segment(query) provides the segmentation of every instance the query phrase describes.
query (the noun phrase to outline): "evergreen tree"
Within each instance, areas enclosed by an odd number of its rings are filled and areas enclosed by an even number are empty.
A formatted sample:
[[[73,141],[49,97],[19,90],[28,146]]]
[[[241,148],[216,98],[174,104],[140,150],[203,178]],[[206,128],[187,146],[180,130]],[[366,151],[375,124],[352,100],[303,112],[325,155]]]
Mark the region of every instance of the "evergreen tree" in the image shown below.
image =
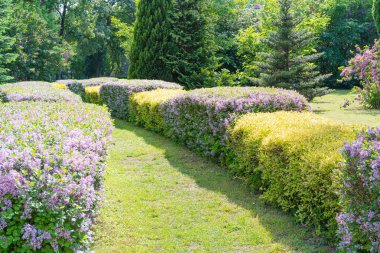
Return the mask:
[[[10,0],[0,0],[0,84],[8,81],[13,78],[8,74],[9,70],[6,67],[6,65],[12,62],[16,59],[17,55],[10,53],[11,48],[15,42],[15,40],[7,35],[8,30],[10,22],[11,2]]]
[[[213,32],[210,21],[208,17],[209,13],[208,4],[207,0],[175,0],[173,8],[170,17],[171,28],[170,31],[171,51],[167,54],[165,58],[168,65],[173,72],[174,80],[182,84],[188,89],[215,85],[213,76],[217,66],[215,54],[216,49],[214,41]]]
[[[373,16],[377,29],[378,35],[380,35],[380,0],[373,0]]]
[[[168,68],[163,59],[169,50],[169,31],[170,27],[169,20],[169,13],[172,8],[172,0],[140,0],[138,6],[135,26],[134,31],[134,36],[130,54],[129,78],[146,79],[152,79],[171,80],[171,72]]]
[[[268,35],[264,42],[270,50],[269,53],[260,53],[259,56],[262,61],[255,63],[258,65],[260,76],[256,81],[262,86],[276,87],[297,90],[310,100],[317,96],[325,94],[329,89],[321,87],[322,82],[331,75],[321,75],[314,63],[322,54],[314,53],[305,53],[307,46],[315,40],[311,32],[304,30],[297,30],[297,26],[300,22],[292,12],[292,0],[279,0],[280,11],[278,19],[273,23],[276,28],[276,30]]]

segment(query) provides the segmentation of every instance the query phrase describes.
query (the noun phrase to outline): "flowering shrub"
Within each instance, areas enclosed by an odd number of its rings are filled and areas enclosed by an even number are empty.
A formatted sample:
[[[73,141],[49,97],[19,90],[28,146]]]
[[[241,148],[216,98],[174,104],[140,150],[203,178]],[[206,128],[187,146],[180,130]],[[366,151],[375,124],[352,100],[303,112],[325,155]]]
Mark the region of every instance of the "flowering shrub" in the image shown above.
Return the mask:
[[[218,88],[200,89],[189,92],[168,101],[162,105],[168,136],[207,156],[223,159],[228,152],[226,145],[226,141],[228,136],[226,131],[233,121],[240,115],[252,112],[272,112],[281,110],[290,111],[302,111],[308,109],[308,104],[305,98],[296,92],[279,89],[265,88],[237,87],[220,87]]]
[[[57,84],[61,84],[66,85],[68,89],[69,89],[76,94],[80,95],[83,100],[87,99],[86,98],[86,94],[85,89],[86,87],[99,86],[100,86],[106,83],[110,83],[117,82],[120,80],[116,78],[106,77],[100,77],[102,78],[97,78],[78,80],[71,79],[67,80],[58,80],[54,83]]]
[[[129,97],[134,93],[159,89],[183,89],[180,85],[173,83],[155,80],[120,80],[119,82],[103,84],[101,88],[100,93],[101,99],[107,106],[110,110],[112,115],[118,118],[123,119],[128,119]]]
[[[40,252],[73,252],[79,250],[86,250],[91,238],[91,229],[97,205],[102,184],[102,176],[106,154],[106,148],[112,128],[112,122],[106,109],[93,105],[82,105],[66,103],[23,102],[0,104],[0,252],[29,252],[38,250]]]
[[[354,139],[358,128],[353,126],[330,121],[311,113],[277,112],[276,113],[248,114],[240,118],[234,127],[230,129],[230,137],[229,146],[232,150],[234,155],[228,160],[228,166],[234,175],[245,180],[252,187],[263,192],[262,198],[268,202],[294,214],[300,222],[313,225],[326,236],[332,238],[336,235],[337,228],[335,217],[339,210],[338,197],[336,193],[337,189],[333,179],[333,173],[343,159],[339,149],[345,141]]]
[[[136,93],[131,96],[129,108],[129,120],[139,125],[144,127],[149,130],[152,130],[156,132],[163,132],[165,129],[163,114],[161,105],[165,102],[179,95],[186,93],[185,91],[177,89],[169,90],[161,89],[150,91],[146,92]]]
[[[101,86],[87,86],[89,87],[85,87],[85,102],[101,105],[102,104],[100,96],[100,90]]]
[[[367,47],[363,49],[357,48],[359,53],[355,55],[355,57],[349,61],[349,65],[345,68],[343,70],[341,74],[343,76],[343,80],[351,80],[353,77],[362,81],[363,88],[360,93],[360,99],[365,107],[380,109],[380,54],[380,40],[376,40],[372,48]]]
[[[380,252],[380,128],[375,129],[371,129],[367,132],[362,132],[356,141],[351,144],[348,144],[344,147],[343,152],[346,162],[341,165],[340,172],[341,183],[343,187],[340,190],[340,201],[343,208],[337,219],[339,226],[339,234],[341,239],[340,248],[346,252]]]
[[[67,90],[55,88],[50,84],[45,82],[19,82],[21,83],[8,84],[0,86],[0,101],[6,102],[10,102],[33,101],[40,101],[59,102],[64,101],[77,102],[81,102],[81,98]]]

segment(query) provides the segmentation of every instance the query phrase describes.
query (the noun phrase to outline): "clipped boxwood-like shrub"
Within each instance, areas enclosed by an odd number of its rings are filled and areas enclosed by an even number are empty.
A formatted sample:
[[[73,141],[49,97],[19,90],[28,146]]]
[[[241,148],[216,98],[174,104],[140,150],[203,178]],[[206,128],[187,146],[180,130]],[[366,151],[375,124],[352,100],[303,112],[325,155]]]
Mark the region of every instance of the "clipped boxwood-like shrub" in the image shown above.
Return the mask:
[[[179,142],[183,143],[190,148],[204,155],[224,159],[229,150],[226,146],[227,134],[227,129],[234,121],[240,115],[252,112],[272,112],[281,110],[290,111],[299,111],[308,110],[308,104],[305,98],[296,92],[279,89],[267,88],[239,87],[220,87],[216,88],[200,89],[191,91],[168,101],[163,105],[165,122],[168,129],[168,135]]]
[[[340,190],[340,202],[343,208],[337,219],[339,225],[340,249],[346,252],[380,252],[380,128],[361,132],[356,141],[345,145],[343,152],[345,161],[340,168],[338,176],[341,180],[342,186]]]
[[[166,89],[157,89],[159,90],[150,91],[146,92],[136,93],[131,96],[129,107],[129,120],[149,130],[163,133],[165,129],[165,120],[163,117],[163,111],[162,104],[167,101],[180,95],[186,93],[186,91],[178,89],[174,89],[170,90]]]
[[[79,102],[81,101],[80,97],[67,90],[53,87],[50,83],[44,82],[20,82],[0,86],[0,97],[1,101],[6,102],[36,101],[57,102],[69,101],[70,102]]]
[[[75,252],[80,251],[87,252],[91,241],[91,230],[99,199],[99,193],[102,187],[103,173],[107,151],[107,146],[112,128],[112,122],[106,109],[98,106],[85,104],[59,103],[33,102],[0,104],[0,220],[0,252]]]
[[[100,90],[101,86],[87,86],[89,87],[85,87],[85,102],[101,105],[102,104],[100,96]]]
[[[263,192],[262,198],[270,203],[294,214],[301,223],[314,225],[320,233],[322,231],[328,238],[334,238],[337,228],[335,218],[340,209],[337,192],[337,185],[334,181],[334,172],[343,158],[339,151],[346,141],[353,140],[359,127],[340,123],[328,120],[311,113],[277,112],[275,113],[251,114],[243,116],[230,131],[230,139],[229,146],[232,150],[233,155],[228,161],[229,168],[236,176],[245,180],[256,189]]]
[[[183,89],[180,85],[173,83],[166,82],[157,80],[125,80],[113,83],[109,83],[102,85],[100,91],[100,95],[102,102],[110,109],[112,116],[122,119],[128,119],[129,103],[130,96],[134,93],[159,89]]]

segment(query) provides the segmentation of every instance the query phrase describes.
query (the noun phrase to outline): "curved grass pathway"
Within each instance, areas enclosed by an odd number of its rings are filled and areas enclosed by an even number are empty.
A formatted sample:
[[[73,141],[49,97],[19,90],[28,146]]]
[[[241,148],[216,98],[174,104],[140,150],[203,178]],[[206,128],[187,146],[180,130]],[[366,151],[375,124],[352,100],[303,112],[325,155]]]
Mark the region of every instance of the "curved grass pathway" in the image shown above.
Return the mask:
[[[96,240],[94,247],[94,252],[331,252],[331,248],[326,248],[305,229],[295,224],[291,217],[263,204],[257,196],[229,176],[223,169],[165,138],[121,121],[116,121],[116,128],[113,135],[115,143],[111,148],[105,180],[106,193],[104,202],[95,232]]]

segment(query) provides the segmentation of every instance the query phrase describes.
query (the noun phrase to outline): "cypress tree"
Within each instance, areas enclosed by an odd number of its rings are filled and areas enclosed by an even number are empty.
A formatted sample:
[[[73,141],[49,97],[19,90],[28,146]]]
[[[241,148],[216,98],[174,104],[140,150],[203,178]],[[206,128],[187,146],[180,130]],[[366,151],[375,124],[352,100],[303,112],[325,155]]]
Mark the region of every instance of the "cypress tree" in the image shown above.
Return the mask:
[[[17,55],[10,52],[11,48],[15,42],[15,40],[7,35],[7,31],[9,26],[11,9],[11,0],[0,0],[0,84],[8,81],[14,78],[9,75],[9,71],[6,66],[6,65],[12,62],[16,59]]]
[[[170,17],[171,28],[170,33],[171,49],[170,53],[166,55],[166,62],[170,67],[173,73],[174,80],[182,84],[189,89],[208,86],[214,86],[213,81],[213,76],[217,66],[215,54],[216,48],[213,35],[213,30],[209,16],[208,2],[205,0],[175,0],[173,8]]]
[[[150,79],[171,80],[171,72],[168,68],[163,59],[169,50],[169,31],[170,27],[169,20],[169,13],[172,8],[172,0],[140,0],[137,9],[136,23],[135,23],[133,43],[131,47],[130,58],[129,77],[137,79]]]
[[[305,54],[305,48],[315,40],[312,33],[306,30],[297,30],[297,27],[300,22],[291,11],[292,4],[292,0],[279,0],[280,11],[278,19],[273,23],[276,30],[268,35],[264,42],[270,50],[269,53],[260,53],[259,57],[263,60],[255,63],[258,65],[260,76],[256,81],[261,86],[284,88],[298,91],[310,100],[317,96],[323,95],[328,92],[328,88],[321,88],[322,82],[331,75],[321,75],[317,69],[317,67],[314,63],[323,54],[315,53]]]
[[[380,0],[373,0],[373,16],[377,30],[378,35],[380,36]]]

